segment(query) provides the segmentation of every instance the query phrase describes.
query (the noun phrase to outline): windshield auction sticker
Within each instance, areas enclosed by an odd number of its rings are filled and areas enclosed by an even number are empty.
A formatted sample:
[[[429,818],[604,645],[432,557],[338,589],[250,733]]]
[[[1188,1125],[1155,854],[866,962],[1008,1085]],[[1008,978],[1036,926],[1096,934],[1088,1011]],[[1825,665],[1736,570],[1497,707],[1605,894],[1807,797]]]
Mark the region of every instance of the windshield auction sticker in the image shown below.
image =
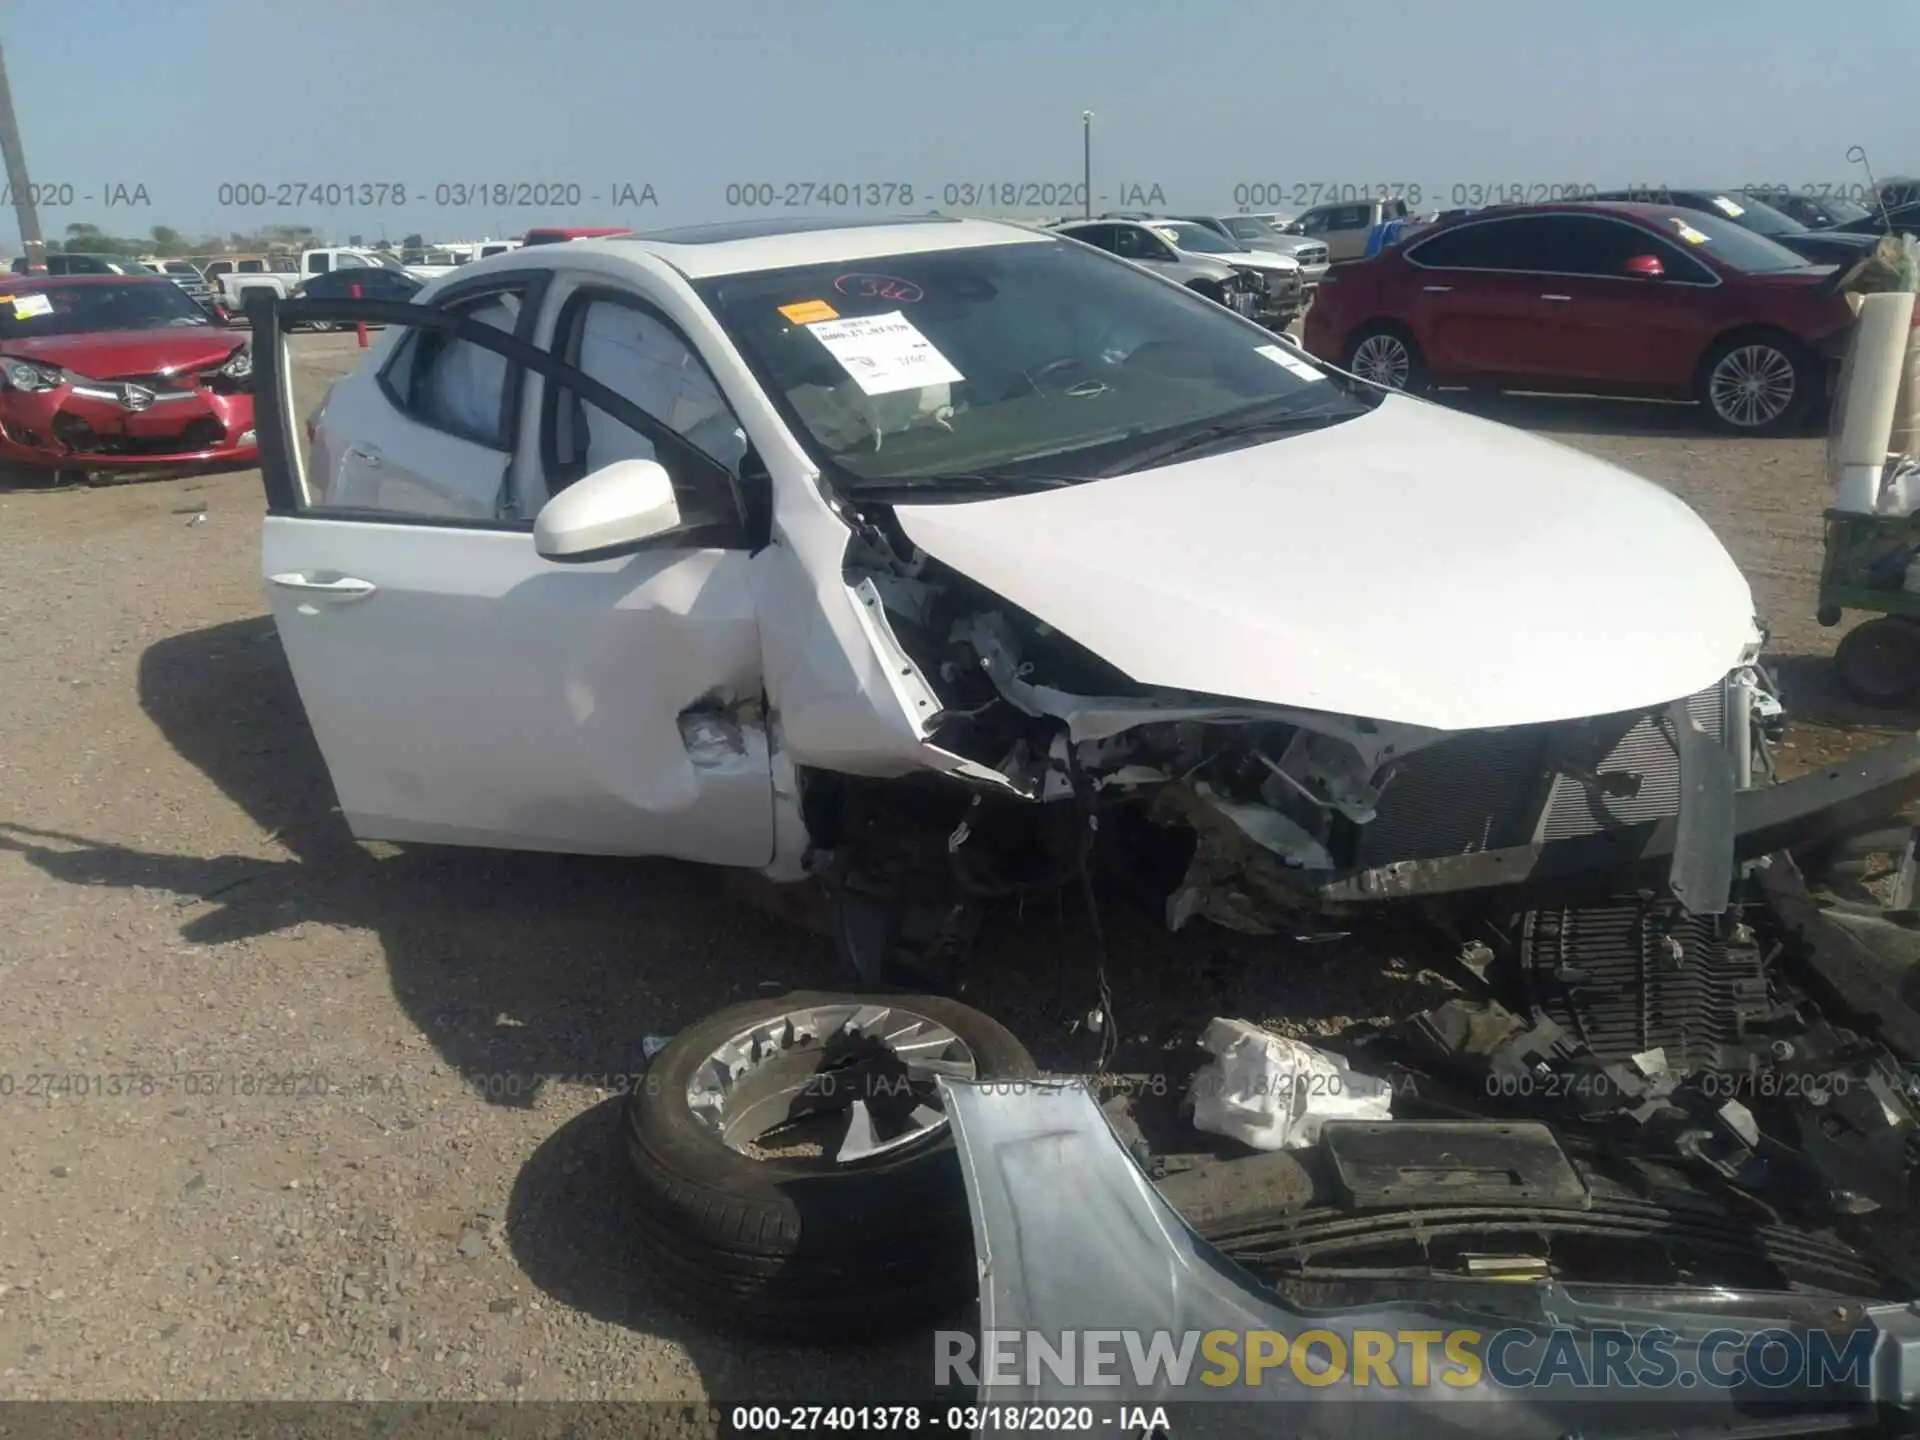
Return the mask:
[[[780,306],[779,313],[794,325],[810,325],[839,318],[838,312],[826,301],[814,299]]]
[[[807,325],[807,333],[817,337],[867,396],[878,396],[940,384],[960,382],[965,378],[927,338],[898,311],[875,316],[846,318]]]
[[[1284,345],[1273,344],[1254,347],[1257,353],[1271,360],[1302,380],[1311,381],[1325,380],[1324,374],[1288,351]]]

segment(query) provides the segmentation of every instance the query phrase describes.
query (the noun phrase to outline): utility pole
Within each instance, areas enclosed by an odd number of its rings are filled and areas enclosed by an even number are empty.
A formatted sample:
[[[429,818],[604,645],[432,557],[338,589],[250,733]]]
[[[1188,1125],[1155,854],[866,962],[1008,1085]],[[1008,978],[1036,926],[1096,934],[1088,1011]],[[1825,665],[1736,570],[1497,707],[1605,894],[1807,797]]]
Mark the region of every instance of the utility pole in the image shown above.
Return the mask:
[[[25,157],[5,68],[4,51],[0,47],[0,158],[4,159],[6,179],[17,215],[24,254],[29,271],[40,271],[45,269],[45,247],[34,205]]]
[[[1090,109],[1083,112],[1083,186],[1084,218],[1091,220],[1091,121],[1094,115]],[[9,123],[11,114],[10,101],[8,107]]]

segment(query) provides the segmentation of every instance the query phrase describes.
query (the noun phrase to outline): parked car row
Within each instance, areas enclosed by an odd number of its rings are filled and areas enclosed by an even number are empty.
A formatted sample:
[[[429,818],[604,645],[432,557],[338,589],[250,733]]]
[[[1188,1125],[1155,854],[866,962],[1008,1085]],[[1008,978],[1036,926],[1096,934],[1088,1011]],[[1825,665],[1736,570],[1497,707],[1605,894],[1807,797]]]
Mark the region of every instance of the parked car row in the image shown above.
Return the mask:
[[[1324,283],[1303,330],[1306,348],[1384,386],[1406,390],[1453,385],[1694,399],[1723,429],[1748,434],[1778,433],[1802,422],[1826,393],[1831,372],[1843,354],[1854,313],[1840,290],[1843,269],[1814,263],[1748,224],[1751,212],[1734,203],[1703,210],[1628,201],[1594,201],[1541,206],[1493,207],[1419,232],[1373,259],[1342,267]]]

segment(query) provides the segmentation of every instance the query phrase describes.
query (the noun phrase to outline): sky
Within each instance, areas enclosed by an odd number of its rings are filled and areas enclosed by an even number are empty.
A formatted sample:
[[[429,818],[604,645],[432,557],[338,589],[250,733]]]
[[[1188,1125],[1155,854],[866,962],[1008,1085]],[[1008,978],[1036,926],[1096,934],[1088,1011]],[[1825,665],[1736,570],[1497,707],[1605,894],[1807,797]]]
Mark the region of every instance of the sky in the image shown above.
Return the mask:
[[[1296,210],[1359,187],[1418,187],[1426,208],[1484,198],[1551,198],[1484,187],[1648,184],[1859,186],[1866,176],[1845,154],[1861,145],[1879,176],[1920,173],[1919,0],[1869,0],[1829,13],[1792,0],[1675,4],[1670,0],[1370,0],[1354,4],[1243,0],[977,0],[942,6],[871,0],[540,0],[91,0],[79,25],[63,3],[7,6],[0,34],[45,235],[82,221],[122,235],[165,225],[196,234],[308,223],[332,238],[461,240],[516,235],[532,224],[672,225],[771,213],[992,209],[1033,215],[1078,212],[1084,111],[1092,110],[1093,208]],[[0,250],[18,250],[17,225],[0,211]]]

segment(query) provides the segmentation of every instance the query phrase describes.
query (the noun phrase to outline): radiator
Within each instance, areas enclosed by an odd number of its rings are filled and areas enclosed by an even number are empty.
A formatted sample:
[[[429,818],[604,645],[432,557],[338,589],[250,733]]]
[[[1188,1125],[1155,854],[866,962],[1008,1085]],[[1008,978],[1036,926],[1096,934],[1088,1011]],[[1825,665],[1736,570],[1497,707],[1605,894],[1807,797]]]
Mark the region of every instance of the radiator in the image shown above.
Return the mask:
[[[1573,909],[1537,910],[1520,917],[1519,954],[1529,973],[1539,1008],[1609,1061],[1660,1048],[1672,1070],[1731,1066],[1730,1049],[1751,1040],[1750,1027],[1770,1012],[1764,968],[1758,948],[1743,934],[1737,944],[1726,938],[1733,925],[1726,917],[1689,917],[1671,903],[1625,899]]]

